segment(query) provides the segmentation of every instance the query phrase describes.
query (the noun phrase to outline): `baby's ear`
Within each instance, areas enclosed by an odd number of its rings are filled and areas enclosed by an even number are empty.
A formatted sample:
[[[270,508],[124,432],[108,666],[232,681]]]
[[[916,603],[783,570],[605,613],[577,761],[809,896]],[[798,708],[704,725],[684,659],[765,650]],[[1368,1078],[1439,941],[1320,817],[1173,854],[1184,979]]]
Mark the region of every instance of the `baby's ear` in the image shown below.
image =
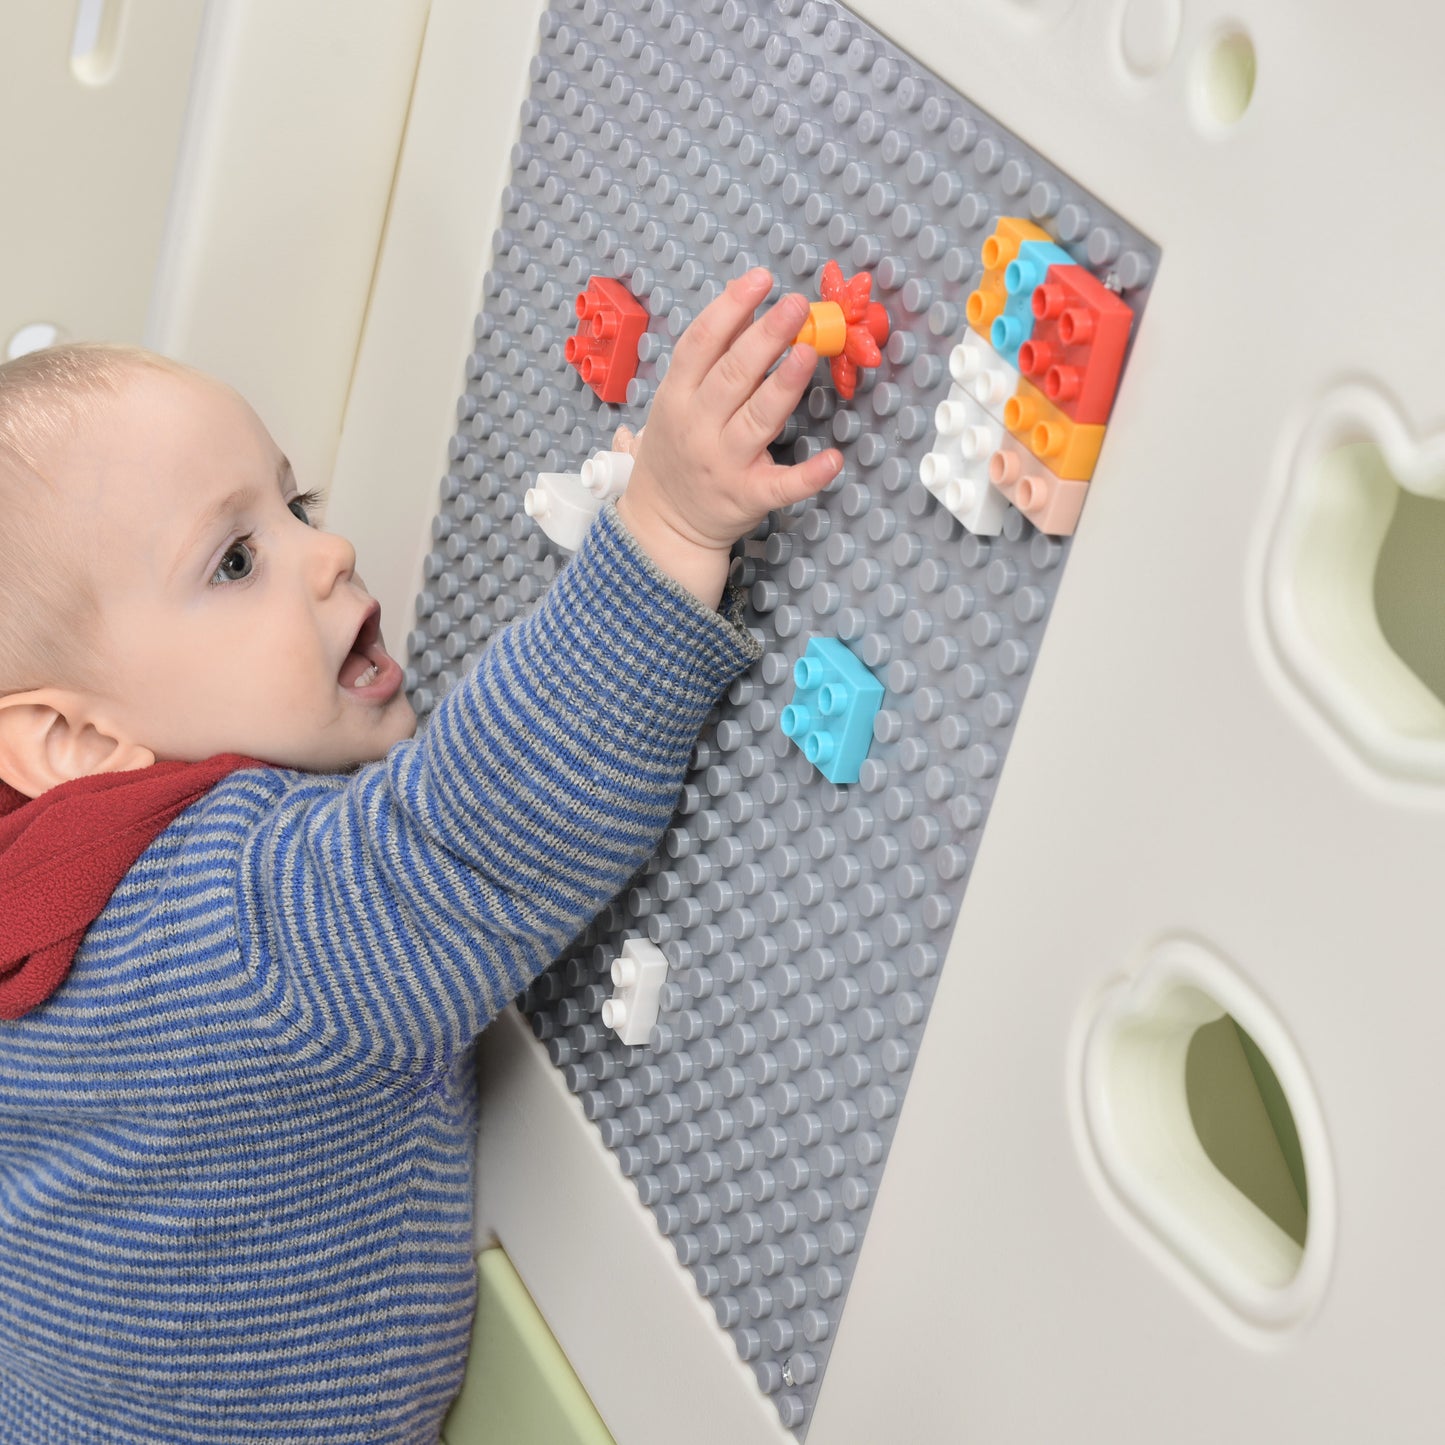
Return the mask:
[[[32,798],[72,778],[145,767],[155,761],[153,752],[111,734],[92,720],[83,695],[62,689],[49,688],[0,696],[0,778],[24,795]]]

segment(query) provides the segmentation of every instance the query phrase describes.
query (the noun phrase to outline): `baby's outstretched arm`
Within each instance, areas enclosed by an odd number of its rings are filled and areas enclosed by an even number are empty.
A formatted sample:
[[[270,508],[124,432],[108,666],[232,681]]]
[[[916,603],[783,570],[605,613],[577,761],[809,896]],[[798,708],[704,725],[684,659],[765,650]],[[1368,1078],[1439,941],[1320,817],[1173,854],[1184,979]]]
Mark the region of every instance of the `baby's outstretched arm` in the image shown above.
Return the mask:
[[[785,300],[752,325],[751,314],[772,283],[764,271],[734,281],[683,336],[652,410],[622,509],[607,507],[536,610],[503,633],[437,708],[424,732],[351,777],[240,773],[224,802],[251,817],[236,889],[245,1005],[277,1044],[328,1069],[410,1074],[443,1066],[573,938],[649,856],[674,809],[698,732],[722,688],[761,651],[753,636],[717,613],[733,542],[774,508],[805,497],[835,476],[840,458],[827,452],[797,466],[775,466],[765,450],[812,376],[811,350],[803,347],[768,374],[800,324],[798,307]]]
[[[732,281],[683,333],[654,399],[645,431],[635,444],[635,463],[627,490],[617,503],[618,512],[642,548],[662,570],[710,606],[717,606],[727,577],[730,548],[773,510],[815,494],[843,467],[841,453],[829,448],[792,467],[775,463],[767,450],[809,384],[818,358],[810,346],[796,345],[769,375],[805,321],[809,306],[802,294],[789,294],[754,322],[753,314],[772,286],[771,274],[759,267]]]

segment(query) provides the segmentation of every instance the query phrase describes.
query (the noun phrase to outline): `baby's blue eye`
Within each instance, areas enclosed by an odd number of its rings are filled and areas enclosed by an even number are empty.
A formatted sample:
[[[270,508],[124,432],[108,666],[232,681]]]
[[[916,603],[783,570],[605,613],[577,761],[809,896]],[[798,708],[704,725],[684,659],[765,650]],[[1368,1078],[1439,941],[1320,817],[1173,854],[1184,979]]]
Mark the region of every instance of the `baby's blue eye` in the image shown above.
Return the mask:
[[[309,526],[314,524],[314,516],[320,506],[322,498],[318,491],[305,491],[291,499],[287,504],[293,515]]]
[[[232,544],[223,557],[212,579],[212,584],[242,580],[251,574],[254,564],[254,555],[246,540],[242,539]]]

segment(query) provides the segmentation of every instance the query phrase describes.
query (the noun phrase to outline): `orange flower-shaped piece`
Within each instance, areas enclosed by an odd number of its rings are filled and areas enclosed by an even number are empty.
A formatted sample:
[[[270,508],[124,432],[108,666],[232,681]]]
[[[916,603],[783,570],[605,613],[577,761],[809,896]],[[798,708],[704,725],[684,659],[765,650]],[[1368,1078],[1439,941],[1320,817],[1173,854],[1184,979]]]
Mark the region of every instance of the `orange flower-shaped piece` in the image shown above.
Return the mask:
[[[891,328],[884,305],[871,299],[871,274],[861,273],[846,281],[836,260],[825,263],[820,282],[821,301],[811,305],[809,319],[795,340],[812,345],[829,360],[835,387],[843,400],[851,400],[855,394],[860,367],[877,367],[882,359],[880,347],[887,339]]]

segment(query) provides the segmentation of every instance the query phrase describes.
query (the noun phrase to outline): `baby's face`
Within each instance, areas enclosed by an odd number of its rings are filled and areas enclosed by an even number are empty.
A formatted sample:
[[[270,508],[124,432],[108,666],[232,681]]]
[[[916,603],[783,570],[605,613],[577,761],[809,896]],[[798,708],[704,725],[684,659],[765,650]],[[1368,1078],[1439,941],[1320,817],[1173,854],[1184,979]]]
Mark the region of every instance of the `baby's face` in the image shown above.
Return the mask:
[[[415,730],[415,716],[402,690],[402,671],[381,645],[378,607],[355,576],[352,545],[309,525],[290,466],[254,412],[231,390],[202,378],[140,368],[105,416],[68,445],[59,468],[68,545],[81,548],[100,603],[102,673],[94,693],[97,717],[162,759],[196,760],[228,750],[299,768],[330,771],[377,758]]]

